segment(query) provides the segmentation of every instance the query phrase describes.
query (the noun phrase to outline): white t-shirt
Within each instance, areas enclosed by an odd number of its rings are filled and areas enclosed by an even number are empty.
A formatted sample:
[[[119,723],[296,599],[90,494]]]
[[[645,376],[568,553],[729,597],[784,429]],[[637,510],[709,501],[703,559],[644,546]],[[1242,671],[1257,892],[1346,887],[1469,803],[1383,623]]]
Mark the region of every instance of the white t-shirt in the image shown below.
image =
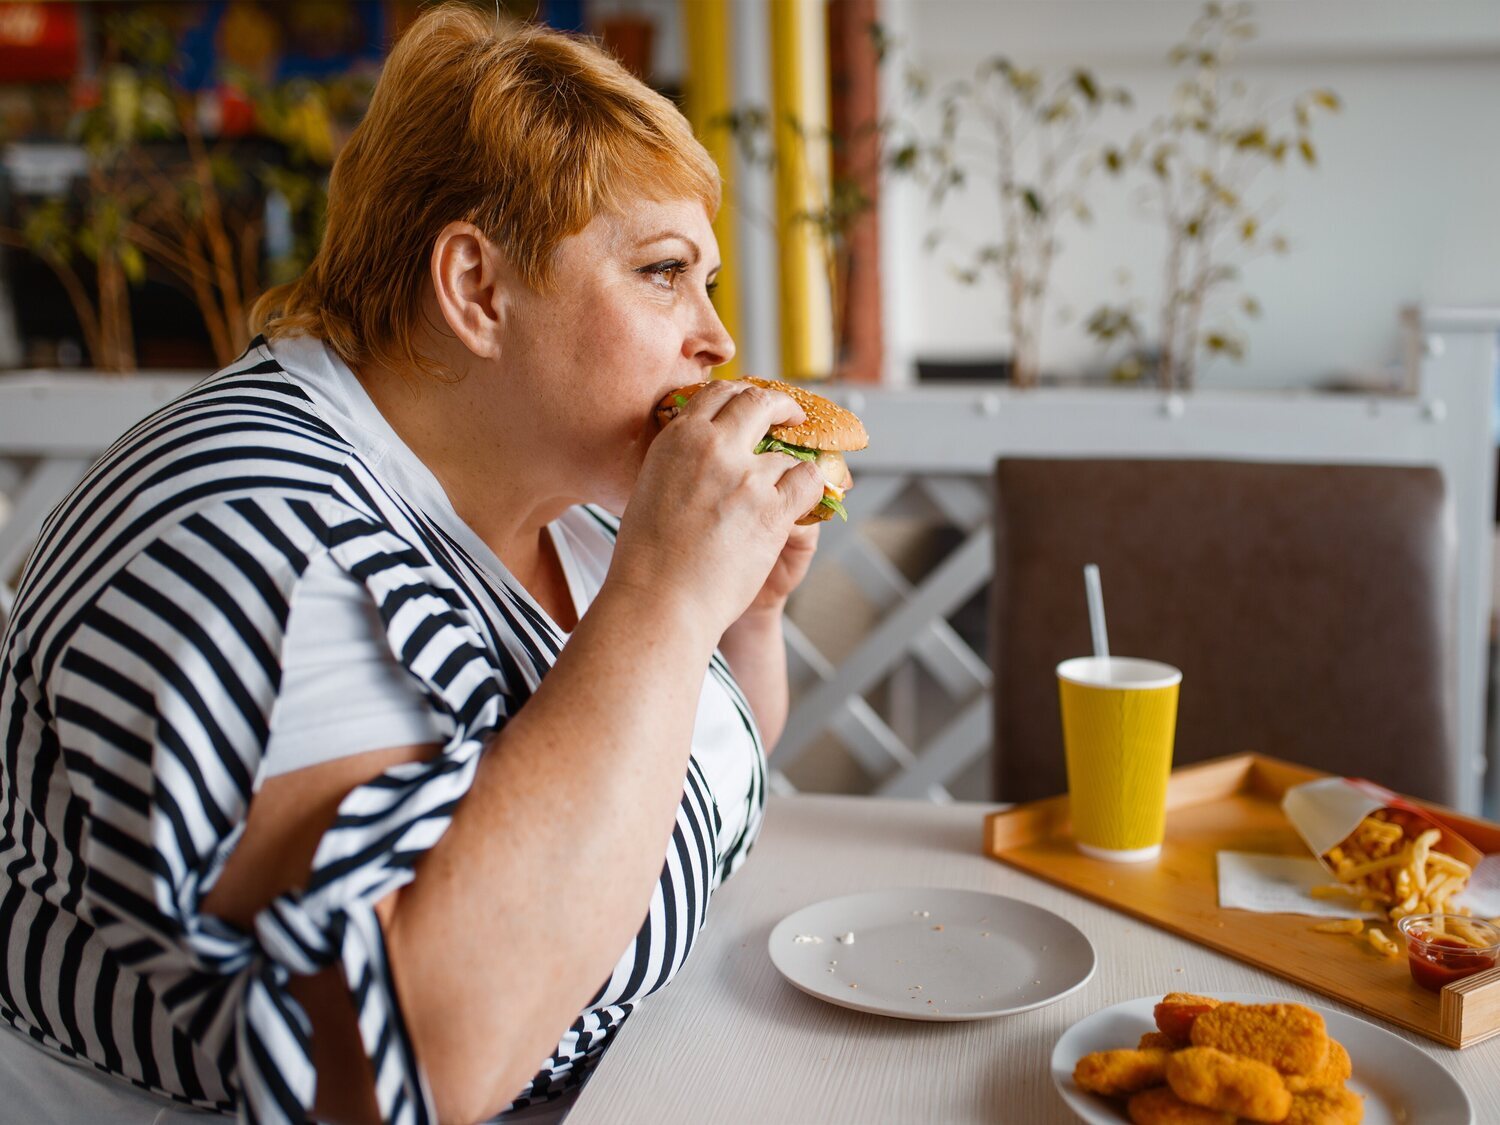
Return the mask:
[[[453,734],[391,651],[368,588],[325,556],[311,564],[294,592],[282,655],[282,677],[261,777],[273,776],[354,754],[401,746],[443,742]],[[460,541],[473,558],[519,590],[498,556],[457,515],[437,479],[394,432],[347,365],[318,339],[302,337],[273,341],[274,356],[313,399],[322,417],[387,475],[398,477],[406,495],[443,524],[442,531]],[[722,819],[717,841],[722,850],[744,829],[756,757],[744,750],[744,720],[720,679],[705,675],[692,739],[693,755],[708,780]],[[603,584],[614,542],[583,509],[571,509],[548,527],[578,617],[582,618]]]

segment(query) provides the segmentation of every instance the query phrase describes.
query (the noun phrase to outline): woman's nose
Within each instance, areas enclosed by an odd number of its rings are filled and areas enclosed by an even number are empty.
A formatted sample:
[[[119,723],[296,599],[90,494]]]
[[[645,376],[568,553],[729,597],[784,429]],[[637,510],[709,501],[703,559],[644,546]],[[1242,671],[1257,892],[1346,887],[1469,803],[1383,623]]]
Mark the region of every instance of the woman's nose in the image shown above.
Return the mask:
[[[716,367],[729,363],[736,351],[736,346],[709,299],[705,294],[703,319],[700,330],[685,342],[685,349],[691,357],[707,367]]]

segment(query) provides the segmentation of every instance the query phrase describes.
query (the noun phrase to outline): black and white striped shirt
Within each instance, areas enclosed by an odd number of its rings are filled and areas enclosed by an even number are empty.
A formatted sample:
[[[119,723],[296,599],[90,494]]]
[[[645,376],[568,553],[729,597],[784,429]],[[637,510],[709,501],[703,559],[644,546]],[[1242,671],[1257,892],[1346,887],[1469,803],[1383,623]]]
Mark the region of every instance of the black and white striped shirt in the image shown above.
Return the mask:
[[[239,360],[127,432],[49,518],[25,573],[0,653],[0,801],[0,1016],[41,1046],[173,1099],[259,1121],[303,1120],[315,1098],[308,1023],[286,988],[291,976],[341,964],[351,990],[383,1120],[420,1123],[434,1117],[396,1002],[373,904],[412,877],[413,864],[441,837],[489,739],[536,689],[566,640],[522,589],[392,481],[327,419],[262,338]],[[238,838],[261,771],[292,593],[301,575],[318,559],[330,560],[368,590],[398,661],[418,681],[449,739],[434,759],[399,766],[349,793],[317,849],[306,888],[277,897],[246,933],[198,909]],[[658,884],[638,936],[515,1104],[523,1107],[577,1087],[638,1000],[666,984],[685,961],[715,888],[742,863],[758,831],[764,796],[764,758],[749,706],[717,654],[709,671],[738,708],[753,781],[730,834],[695,750]],[[575,510],[611,542],[617,525],[606,512]]]

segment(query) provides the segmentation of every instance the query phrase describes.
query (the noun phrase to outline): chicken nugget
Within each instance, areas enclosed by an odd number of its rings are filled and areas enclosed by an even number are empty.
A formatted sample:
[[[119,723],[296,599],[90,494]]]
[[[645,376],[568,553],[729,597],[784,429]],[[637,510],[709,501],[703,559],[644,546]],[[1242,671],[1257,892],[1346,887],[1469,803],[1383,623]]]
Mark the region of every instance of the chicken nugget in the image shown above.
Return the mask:
[[[1143,1050],[1115,1049],[1091,1053],[1081,1058],[1074,1068],[1074,1081],[1082,1089],[1090,1093],[1112,1096],[1127,1095],[1165,1082],[1165,1064],[1169,1052],[1159,1049]]]
[[[1151,1031],[1142,1034],[1137,1046],[1140,1050],[1151,1049],[1162,1049],[1170,1051],[1180,1050],[1183,1045],[1161,1031]]]
[[[1159,1030],[1179,1044],[1186,1045],[1190,1042],[1190,1035],[1193,1024],[1199,1015],[1220,1005],[1214,998],[1185,993],[1169,993],[1154,1007],[1154,1019]]]
[[[1127,1105],[1129,1120],[1136,1125],[1234,1125],[1235,1119],[1233,1115],[1192,1105],[1182,1101],[1167,1087],[1158,1087],[1138,1093],[1131,1097]]]
[[[1202,1014],[1193,1024],[1191,1037],[1193,1046],[1213,1047],[1230,1054],[1240,1055],[1268,1064],[1284,1074],[1310,1075],[1323,1066],[1327,1058],[1329,1041],[1322,1016],[1303,1005],[1288,1003],[1246,1005],[1226,1003]]]
[[[1363,1118],[1363,1101],[1360,1096],[1341,1086],[1310,1091],[1293,1095],[1290,1111],[1282,1125],[1359,1125]]]
[[[1295,1094],[1326,1088],[1341,1087],[1352,1075],[1352,1064],[1347,1051],[1340,1043],[1330,1038],[1328,1055],[1323,1066],[1308,1075],[1285,1075],[1284,1079],[1288,1090]]]
[[[1214,1048],[1192,1047],[1171,1054],[1165,1066],[1169,1087],[1182,1101],[1260,1122],[1279,1122],[1288,1114],[1292,1099],[1279,1073],[1267,1064],[1227,1054]]]

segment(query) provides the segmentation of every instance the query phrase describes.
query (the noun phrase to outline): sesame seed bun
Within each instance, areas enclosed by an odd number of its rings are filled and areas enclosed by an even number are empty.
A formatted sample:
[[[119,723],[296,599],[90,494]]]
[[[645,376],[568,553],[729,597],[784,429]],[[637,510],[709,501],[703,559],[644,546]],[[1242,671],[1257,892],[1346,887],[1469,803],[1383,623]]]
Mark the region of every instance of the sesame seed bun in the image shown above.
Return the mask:
[[[833,451],[857,451],[867,447],[869,438],[864,425],[856,415],[832,402],[799,386],[780,381],[746,377],[742,381],[785,393],[798,402],[806,416],[806,422],[797,426],[773,426],[769,432],[770,436],[788,443],[814,449]],[[683,387],[667,395],[657,407],[658,422],[664,423],[674,417],[680,404],[676,400],[689,398],[710,383],[704,382]]]
[[[801,406],[806,417],[800,426],[772,426],[767,436],[786,443],[820,451],[821,455],[816,463],[824,478],[826,504],[821,502],[796,522],[801,526],[828,520],[834,513],[833,503],[840,503],[854,482],[841,453],[867,448],[868,435],[863,424],[855,414],[801,387],[783,382],[746,377],[744,381],[788,394]],[[680,388],[666,395],[655,410],[659,424],[664,425],[675,418],[686,401],[709,383],[703,382]]]

